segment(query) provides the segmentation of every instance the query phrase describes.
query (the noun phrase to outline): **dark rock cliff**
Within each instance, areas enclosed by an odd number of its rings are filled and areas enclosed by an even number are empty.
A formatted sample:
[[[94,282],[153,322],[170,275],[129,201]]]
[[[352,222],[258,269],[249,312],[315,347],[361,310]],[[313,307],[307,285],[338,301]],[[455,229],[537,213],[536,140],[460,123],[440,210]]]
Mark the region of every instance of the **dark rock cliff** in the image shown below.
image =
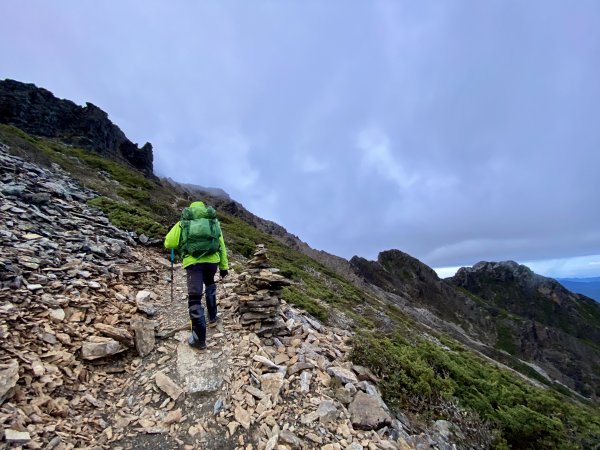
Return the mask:
[[[446,322],[460,326],[470,338],[486,345],[488,349],[476,348],[494,359],[507,362],[511,360],[502,357],[502,352],[536,365],[542,369],[551,380],[557,380],[586,396],[596,398],[600,396],[600,305],[588,298],[568,291],[555,281],[536,274],[526,267],[513,262],[495,263],[478,263],[472,268],[463,268],[452,279],[440,280],[432,269],[415,258],[397,250],[381,252],[376,262],[357,257],[350,259],[355,271],[367,281],[390,293],[408,300],[411,307],[427,309]],[[469,340],[460,339],[469,345]]]
[[[463,267],[448,281],[463,288],[489,302],[512,313],[548,326],[555,327],[577,338],[586,339],[600,346],[600,304],[583,295],[572,293],[555,280],[538,275],[525,266],[512,261],[503,262],[480,262],[471,267]]]
[[[125,162],[149,176],[153,176],[153,153],[151,144],[147,143],[140,148],[129,140],[118,126],[111,122],[106,112],[89,102],[84,108],[68,100],[59,99],[47,90],[33,85],[7,79],[0,82],[0,123],[13,125],[31,134],[46,137],[57,138],[68,144],[86,149],[112,159]]]
[[[350,261],[354,270],[369,282],[381,288],[385,291],[409,300],[412,306],[429,309],[441,318],[461,325],[470,330],[472,336],[485,344],[494,345],[494,336],[487,332],[494,325],[488,313],[469,297],[438,277],[434,270],[417,259],[398,250],[389,250],[379,253],[377,261],[371,261],[355,256]]]

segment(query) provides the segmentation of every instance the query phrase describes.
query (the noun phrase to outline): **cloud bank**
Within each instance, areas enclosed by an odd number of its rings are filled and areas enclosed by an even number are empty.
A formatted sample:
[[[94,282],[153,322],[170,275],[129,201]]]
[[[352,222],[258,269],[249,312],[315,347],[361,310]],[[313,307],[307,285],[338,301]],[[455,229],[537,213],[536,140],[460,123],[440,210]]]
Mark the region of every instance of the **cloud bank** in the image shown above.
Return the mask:
[[[354,2],[213,2],[107,1],[92,5],[76,1],[53,2],[5,0],[0,6],[4,24],[0,32],[1,76],[35,83],[79,103],[90,101],[102,107],[132,140],[154,143],[156,172],[185,182],[220,187],[257,214],[280,223],[313,246],[346,257],[356,254],[373,259],[383,249],[399,248],[434,266],[470,265],[479,260],[533,261],[600,254],[600,208],[596,207],[600,184],[600,127],[596,126],[600,108],[600,4],[593,1],[398,2],[394,1]]]

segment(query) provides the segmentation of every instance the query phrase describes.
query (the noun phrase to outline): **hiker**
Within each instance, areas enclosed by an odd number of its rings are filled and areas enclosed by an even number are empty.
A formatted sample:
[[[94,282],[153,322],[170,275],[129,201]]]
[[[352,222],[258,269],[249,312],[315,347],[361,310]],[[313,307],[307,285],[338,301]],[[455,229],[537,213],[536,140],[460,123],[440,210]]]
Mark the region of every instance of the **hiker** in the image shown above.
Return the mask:
[[[166,249],[178,249],[180,254],[183,258],[182,266],[187,270],[188,306],[191,323],[191,335],[188,340],[189,345],[200,350],[206,349],[206,322],[204,310],[202,303],[203,285],[206,286],[205,298],[208,315],[209,328],[216,326],[218,318],[217,313],[216,286],[214,278],[218,268],[221,278],[225,278],[228,274],[228,264],[227,251],[215,209],[207,206],[201,201],[196,201],[182,211],[181,220],[173,226],[165,238],[164,245]]]

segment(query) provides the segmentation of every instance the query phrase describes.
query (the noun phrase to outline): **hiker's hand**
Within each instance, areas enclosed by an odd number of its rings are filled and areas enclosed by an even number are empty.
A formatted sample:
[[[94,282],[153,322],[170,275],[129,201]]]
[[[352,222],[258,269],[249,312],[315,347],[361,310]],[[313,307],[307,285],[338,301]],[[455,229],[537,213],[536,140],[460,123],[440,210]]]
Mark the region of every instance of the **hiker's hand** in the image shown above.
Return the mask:
[[[219,273],[221,278],[224,278],[228,276],[228,270],[220,270]]]

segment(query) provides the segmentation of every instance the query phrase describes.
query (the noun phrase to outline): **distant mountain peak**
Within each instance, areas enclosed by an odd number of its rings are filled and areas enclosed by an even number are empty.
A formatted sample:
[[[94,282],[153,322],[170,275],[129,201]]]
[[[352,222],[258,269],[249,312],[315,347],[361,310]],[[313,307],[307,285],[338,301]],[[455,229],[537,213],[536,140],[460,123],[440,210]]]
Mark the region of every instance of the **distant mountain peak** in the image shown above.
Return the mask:
[[[452,279],[459,280],[466,277],[487,274],[497,280],[508,281],[516,281],[520,284],[531,288],[535,288],[545,284],[548,288],[561,287],[555,280],[537,274],[528,267],[511,260],[497,262],[481,261],[475,264],[471,267],[464,267],[460,268]]]

